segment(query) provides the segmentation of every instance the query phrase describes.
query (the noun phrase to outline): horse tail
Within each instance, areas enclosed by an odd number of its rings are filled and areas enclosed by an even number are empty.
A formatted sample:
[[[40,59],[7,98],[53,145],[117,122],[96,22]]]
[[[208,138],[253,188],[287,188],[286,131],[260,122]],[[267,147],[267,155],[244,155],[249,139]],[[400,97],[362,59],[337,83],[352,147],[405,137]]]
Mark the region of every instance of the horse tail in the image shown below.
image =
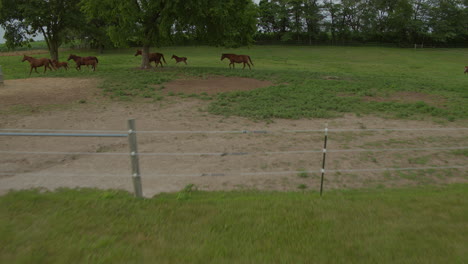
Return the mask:
[[[251,56],[247,56],[249,60],[252,65],[253,67],[254,65],[250,57]]]

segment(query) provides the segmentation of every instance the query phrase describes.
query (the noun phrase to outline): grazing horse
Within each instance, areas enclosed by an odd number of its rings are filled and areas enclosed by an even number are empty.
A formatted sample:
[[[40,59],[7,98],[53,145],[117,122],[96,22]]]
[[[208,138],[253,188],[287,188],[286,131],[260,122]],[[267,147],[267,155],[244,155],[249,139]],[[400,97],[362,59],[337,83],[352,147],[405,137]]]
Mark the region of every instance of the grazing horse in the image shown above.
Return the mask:
[[[77,70],[81,70],[81,65],[85,65],[87,66],[91,65],[93,69],[94,72],[98,63],[99,62],[97,58],[93,56],[83,57],[77,56],[72,54],[68,57],[67,61],[70,61],[68,60],[72,59],[75,61]]]
[[[163,65],[161,61],[161,57],[165,64],[167,64],[167,62],[166,62],[163,54],[161,53],[149,53],[149,62],[151,65],[151,62],[155,62],[155,67],[157,67],[159,63],[163,68]],[[142,51],[138,49],[135,55],[135,56],[142,55]]]
[[[35,72],[38,73],[37,71],[37,67],[45,66],[44,67],[44,74],[48,68],[52,71],[51,65],[53,65],[51,60],[47,58],[41,58],[37,59],[29,56],[24,55],[22,62],[26,61],[27,60],[30,64],[30,74],[29,74],[30,76],[34,67]]]
[[[252,61],[251,60],[250,56],[246,55],[227,54],[222,54],[221,59],[222,61],[224,58],[228,58],[230,61],[229,67],[231,68],[231,64],[234,69],[235,64],[233,63],[243,63],[244,65],[243,69],[245,69],[246,63],[249,67],[250,70],[251,68],[249,62],[253,65],[252,66],[254,65]]]
[[[184,62],[187,66],[187,58],[185,57],[179,57],[175,55],[174,54],[171,58],[172,60],[172,58],[176,60],[176,64],[180,62]]]
[[[468,73],[468,66],[465,66],[465,69],[464,74]]]
[[[66,69],[67,71],[68,69],[68,63],[66,62],[60,62],[56,60],[52,60],[53,66],[55,66],[56,69],[62,68],[62,67]]]

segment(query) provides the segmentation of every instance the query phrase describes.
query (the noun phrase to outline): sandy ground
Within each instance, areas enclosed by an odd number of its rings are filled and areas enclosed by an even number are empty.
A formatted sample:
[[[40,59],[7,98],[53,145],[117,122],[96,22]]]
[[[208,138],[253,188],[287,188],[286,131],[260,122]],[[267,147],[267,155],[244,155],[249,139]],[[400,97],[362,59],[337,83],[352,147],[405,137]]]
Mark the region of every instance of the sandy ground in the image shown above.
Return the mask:
[[[144,154],[140,159],[144,196],[151,196],[158,193],[179,191],[189,184],[194,184],[198,189],[207,190],[257,189],[262,190],[298,190],[302,188],[319,190],[324,132],[295,133],[290,130],[304,130],[323,129],[327,122],[329,128],[353,129],[388,128],[426,128],[467,127],[466,120],[441,124],[428,121],[390,120],[370,116],[360,117],[350,114],[334,119],[275,120],[270,123],[258,122],[238,117],[227,118],[209,114],[205,110],[209,102],[191,98],[166,97],[160,102],[155,103],[142,100],[133,102],[115,102],[103,97],[97,88],[98,80],[88,79],[33,78],[21,80],[8,80],[0,89],[0,132],[34,129],[38,132],[47,132],[41,130],[108,131],[127,133],[127,119],[136,118],[139,152]],[[0,193],[4,193],[11,189],[77,187],[117,188],[133,191],[127,138],[26,137],[0,136]],[[353,132],[329,132],[328,150],[364,148],[368,149],[460,147],[468,146],[468,130],[453,131]],[[468,158],[453,151],[424,150],[426,151],[328,152],[326,169],[367,169],[448,166],[466,166]],[[396,187],[423,184],[444,184],[456,182],[468,182],[467,169],[393,172],[364,172],[354,171],[326,173],[325,189],[338,188]],[[168,91],[191,93],[196,92],[216,93],[221,91],[238,90],[243,84],[251,89],[269,85],[269,83],[248,79],[228,82],[213,78],[206,80],[179,80],[164,85]],[[215,131],[268,131],[268,133],[213,133]],[[179,131],[208,131],[212,133],[183,133]],[[298,170],[315,172],[304,174],[299,175]]]

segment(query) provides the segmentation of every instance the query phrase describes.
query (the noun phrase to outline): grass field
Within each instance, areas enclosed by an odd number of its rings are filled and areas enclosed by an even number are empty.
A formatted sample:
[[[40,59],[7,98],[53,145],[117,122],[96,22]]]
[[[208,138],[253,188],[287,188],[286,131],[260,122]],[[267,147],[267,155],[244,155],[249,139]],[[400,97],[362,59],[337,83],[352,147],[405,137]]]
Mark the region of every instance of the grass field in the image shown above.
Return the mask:
[[[454,120],[466,119],[468,115],[467,99],[468,95],[468,77],[462,73],[468,58],[468,49],[406,49],[371,47],[299,47],[259,46],[233,50],[203,46],[201,47],[165,47],[157,50],[165,54],[170,66],[154,71],[142,71],[137,69],[140,63],[140,57],[134,57],[134,49],[110,51],[100,55],[93,51],[81,51],[65,50],[61,52],[61,60],[65,60],[70,53],[81,55],[97,55],[100,60],[97,73],[86,69],[79,73],[73,69],[67,72],[62,71],[32,76],[71,77],[96,77],[104,80],[101,86],[104,92],[110,96],[120,100],[129,100],[134,97],[143,97],[164,100],[161,90],[165,82],[185,76],[197,76],[204,78],[214,75],[249,77],[264,80],[272,80],[277,85],[251,91],[225,93],[213,98],[208,110],[212,113],[223,115],[237,115],[256,119],[321,117],[326,118],[339,116],[344,113],[371,114],[395,118]],[[4,56],[0,58],[6,79],[27,78],[29,69],[27,62],[21,63],[21,56]],[[251,55],[255,65],[252,71],[240,69],[240,65],[234,70],[229,70],[226,61],[219,61],[222,52],[232,52]],[[169,59],[172,54],[189,57],[189,66],[176,65]]]
[[[136,199],[124,191],[83,189],[48,192],[36,190],[14,191],[0,197],[0,263],[468,263],[468,184],[447,184],[454,175],[466,178],[466,171],[440,170],[386,172],[378,181],[358,190],[327,190],[323,199],[304,184],[299,185],[296,192],[244,191],[222,192],[200,192],[190,185],[178,193],[161,194],[149,199]],[[272,81],[275,85],[250,91],[235,91],[215,96],[176,94],[181,97],[196,97],[209,101],[208,111],[215,114],[241,116],[259,120],[314,118],[331,118],[348,113],[406,119],[421,119],[465,126],[468,115],[468,76],[463,74],[463,67],[468,64],[468,49],[407,49],[364,47],[301,47],[258,46],[233,50],[211,47],[165,47],[157,50],[165,54],[168,65],[161,69],[145,71],[138,69],[141,58],[133,56],[136,49],[112,50],[100,55],[91,50],[62,50],[60,60],[65,61],[69,54],[98,56],[100,61],[97,72],[84,68],[80,73],[74,69],[35,74],[31,77],[75,77],[100,79],[102,93],[114,99],[127,101],[140,98],[151,98],[155,101],[165,101],[164,84],[171,80],[188,77],[208,78],[214,75],[246,77]],[[370,163],[390,167],[400,166],[390,162],[423,166],[453,164],[460,165],[467,156],[466,150],[457,150],[445,153],[432,154],[396,153],[391,155],[362,153],[350,159],[335,159],[330,168],[342,162],[361,167]],[[406,137],[397,135],[397,139],[374,139],[367,133],[368,141],[354,147],[357,135],[349,133],[332,135],[337,146],[344,148],[442,147],[465,143],[466,136],[443,135]],[[6,80],[28,78],[29,67],[19,52],[13,56],[0,56],[0,63]],[[250,54],[255,65],[252,70],[229,69],[227,61],[220,61],[220,53]],[[386,188],[384,184],[396,178],[415,188]],[[172,54],[189,57],[188,66],[178,65],[169,60]],[[352,181],[361,180],[358,175],[337,175],[337,180],[348,178]],[[296,178],[316,177],[301,172]],[[448,180],[440,184],[437,178]]]
[[[303,192],[288,193],[264,192],[203,192],[193,191],[189,188],[176,194],[163,194],[151,199],[139,200],[124,192],[85,190],[61,190],[57,192],[19,191],[0,197],[0,263],[280,263],[466,263],[468,259],[468,185],[453,185],[446,187],[431,187],[414,189],[354,191],[333,191],[321,199],[317,193]]]

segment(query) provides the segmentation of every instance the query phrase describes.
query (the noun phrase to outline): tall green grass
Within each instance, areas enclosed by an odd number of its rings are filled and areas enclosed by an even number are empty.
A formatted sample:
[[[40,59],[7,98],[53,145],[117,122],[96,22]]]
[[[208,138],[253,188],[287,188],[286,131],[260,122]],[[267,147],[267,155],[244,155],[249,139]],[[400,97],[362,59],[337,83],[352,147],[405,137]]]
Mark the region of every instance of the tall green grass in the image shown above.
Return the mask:
[[[302,192],[288,193],[266,192],[198,192],[188,188],[177,194],[163,194],[151,199],[139,200],[127,193],[118,191],[76,190],[60,190],[56,192],[16,191],[0,197],[0,263],[413,263],[468,263],[468,185],[443,186],[412,189],[327,192],[322,199],[316,193]]]
[[[257,119],[285,118],[334,117],[344,113],[373,114],[397,118],[436,118],[449,120],[464,119],[468,118],[468,77],[462,73],[468,58],[468,49],[410,49],[367,47],[304,47],[256,46],[251,48],[229,49],[202,46],[200,47],[169,47],[154,49],[165,54],[168,65],[163,69],[144,71],[138,69],[141,58],[133,56],[136,49],[107,51],[103,54],[98,54],[94,51],[63,51],[60,60],[65,60],[70,53],[99,56],[100,61],[97,73],[88,69],[78,72],[73,69],[67,72],[60,71],[32,76],[73,77],[97,77],[103,80],[101,87],[105,93],[115,98],[128,100],[134,97],[152,97],[161,99],[162,94],[157,87],[162,83],[185,76],[196,76],[203,78],[215,75],[247,77],[273,81],[276,85],[256,90],[221,94],[213,100],[209,108],[210,112],[222,115],[237,115]],[[24,78],[28,77],[28,62],[21,63],[21,56],[15,57],[0,57],[6,79]],[[227,61],[220,61],[220,55],[223,51],[250,55],[255,65],[252,70],[242,70],[242,65],[238,64],[234,70],[229,70]],[[437,102],[427,101],[393,101],[389,99],[398,92],[412,92],[433,98]],[[172,54],[188,57],[188,66],[175,64],[170,58]],[[363,100],[364,97],[379,100]]]

